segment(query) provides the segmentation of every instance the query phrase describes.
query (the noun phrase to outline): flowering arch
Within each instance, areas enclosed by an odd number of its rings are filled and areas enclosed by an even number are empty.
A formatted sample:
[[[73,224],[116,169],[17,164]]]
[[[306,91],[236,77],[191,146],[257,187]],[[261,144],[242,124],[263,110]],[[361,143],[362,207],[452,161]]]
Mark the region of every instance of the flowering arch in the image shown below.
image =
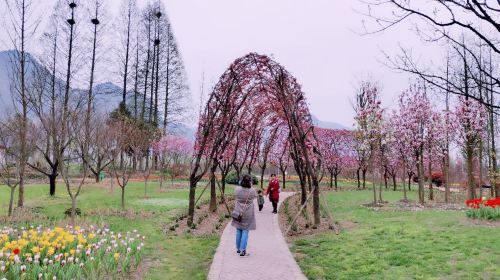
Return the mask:
[[[194,214],[196,185],[209,169],[212,173],[219,164],[221,155],[233,154],[237,152],[238,143],[234,143],[255,134],[255,129],[259,132],[271,131],[278,128],[288,135],[290,155],[300,176],[303,186],[308,185],[313,194],[313,201],[315,212],[315,223],[319,224],[319,191],[317,174],[321,167],[321,158],[311,116],[303,93],[295,78],[282,66],[267,56],[254,53],[250,53],[234,61],[221,77],[210,95],[205,108],[200,118],[195,144],[195,149],[190,178],[189,216],[188,223],[192,223]]]

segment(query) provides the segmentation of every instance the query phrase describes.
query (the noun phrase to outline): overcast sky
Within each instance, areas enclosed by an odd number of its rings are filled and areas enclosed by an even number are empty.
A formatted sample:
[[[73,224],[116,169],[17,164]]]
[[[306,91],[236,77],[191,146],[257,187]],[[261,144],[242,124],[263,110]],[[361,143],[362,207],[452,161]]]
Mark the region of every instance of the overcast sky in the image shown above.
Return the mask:
[[[407,25],[402,25],[381,34],[360,37],[363,16],[356,12],[360,4],[355,0],[209,0],[164,0],[184,60],[194,101],[198,103],[203,73],[205,77],[205,93],[210,89],[233,60],[250,52],[255,52],[270,55],[292,73],[302,85],[312,113],[322,120],[337,122],[350,127],[353,122],[353,111],[350,103],[358,80],[369,77],[381,83],[384,106],[391,106],[395,97],[408,85],[409,76],[393,72],[382,64],[384,60],[381,49],[393,55],[397,53],[399,44],[416,49],[417,54],[427,58],[440,55],[430,49],[422,48],[422,44],[410,30]],[[39,0],[42,4],[40,10],[46,9],[48,15],[55,0]],[[118,13],[121,0],[109,0],[110,8],[114,15]],[[5,30],[0,30],[0,36],[5,42]],[[5,6],[1,0],[0,9],[4,10]],[[138,0],[142,6],[146,1]],[[5,43],[0,46],[5,49]]]

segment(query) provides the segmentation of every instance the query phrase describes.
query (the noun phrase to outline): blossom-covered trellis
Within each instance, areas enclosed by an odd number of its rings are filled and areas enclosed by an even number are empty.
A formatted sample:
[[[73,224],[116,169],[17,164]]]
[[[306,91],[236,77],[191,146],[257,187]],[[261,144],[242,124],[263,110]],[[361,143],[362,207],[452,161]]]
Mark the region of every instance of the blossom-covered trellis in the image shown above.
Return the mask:
[[[214,88],[201,115],[195,142],[195,149],[190,178],[189,214],[188,223],[192,224],[195,207],[195,194],[197,184],[208,171],[215,170],[214,166],[218,166],[222,156],[228,157],[227,151],[239,152],[231,147],[235,145],[235,140],[244,141],[255,136],[256,130],[263,131],[267,128],[274,128],[281,127],[288,131],[289,150],[292,158],[303,174],[301,178],[312,192],[315,224],[320,223],[319,201],[318,172],[321,168],[321,155],[314,132],[314,128],[310,113],[303,93],[300,86],[294,77],[283,67],[267,56],[251,53],[243,57],[236,59],[224,73]]]

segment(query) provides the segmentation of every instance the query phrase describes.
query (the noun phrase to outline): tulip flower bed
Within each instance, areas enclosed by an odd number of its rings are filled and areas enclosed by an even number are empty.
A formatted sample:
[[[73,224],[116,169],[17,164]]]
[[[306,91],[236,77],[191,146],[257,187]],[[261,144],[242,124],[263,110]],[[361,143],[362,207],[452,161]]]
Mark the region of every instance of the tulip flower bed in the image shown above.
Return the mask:
[[[71,227],[64,228],[60,227],[50,228],[39,227],[35,227],[18,229],[6,227],[0,230],[0,279],[52,279],[100,279],[130,274],[132,268],[138,266],[142,257],[142,249],[145,237],[139,235],[136,231],[123,234],[113,232],[108,229],[102,229],[91,226],[89,228]]]
[[[467,217],[476,219],[480,219],[495,220],[500,219],[500,198],[486,199],[480,198],[478,199],[467,200],[466,203],[469,208],[466,212]]]

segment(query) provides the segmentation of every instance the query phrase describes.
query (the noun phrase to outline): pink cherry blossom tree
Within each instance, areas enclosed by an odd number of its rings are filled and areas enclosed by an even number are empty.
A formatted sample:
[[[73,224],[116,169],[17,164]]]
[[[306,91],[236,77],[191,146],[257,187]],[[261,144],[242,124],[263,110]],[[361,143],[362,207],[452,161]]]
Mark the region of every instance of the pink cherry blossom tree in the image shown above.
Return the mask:
[[[362,82],[356,96],[356,103],[355,108],[356,114],[355,118],[356,122],[356,130],[355,132],[356,146],[360,167],[371,167],[372,173],[373,181],[372,179],[374,199],[374,205],[377,204],[377,198],[375,184],[375,178],[377,172],[380,178],[383,172],[379,170],[382,165],[376,165],[377,159],[380,160],[380,143],[382,136],[382,119],[384,111],[381,106],[380,95],[378,87],[376,84],[369,82]]]
[[[269,160],[269,156],[273,147],[279,139],[277,137],[279,133],[280,126],[276,126],[275,128],[271,128],[264,132],[263,137],[258,155],[257,163],[260,169],[260,185],[261,189],[264,189],[263,183],[264,179],[264,174],[268,164]]]
[[[222,154],[238,133],[245,132],[246,136],[239,139],[248,145],[242,145],[233,152],[238,153],[235,163],[235,167],[239,173],[245,165],[250,173],[259,154],[259,149],[254,149],[261,146],[262,132],[268,128],[274,128],[278,125],[274,121],[279,120],[278,124],[289,129],[289,143],[294,155],[293,161],[305,171],[301,181],[309,185],[309,189],[313,192],[312,198],[314,213],[314,221],[316,225],[320,223],[318,170],[321,166],[321,159],[314,134],[312,121],[307,104],[300,86],[294,77],[283,67],[266,56],[251,53],[243,57],[237,59],[231,64],[218,81],[208,99],[207,105],[201,115],[196,137],[194,158],[191,166],[189,202],[188,224],[192,225],[195,208],[195,193],[197,184],[208,170],[218,165],[218,155]]]
[[[441,117],[439,113],[434,111],[430,110],[428,120],[429,123],[427,131],[426,142],[426,152],[424,155],[424,160],[427,164],[428,170],[427,176],[428,180],[429,196],[429,200],[434,200],[434,193],[432,177],[433,170],[433,166],[439,166],[441,161],[440,149],[439,148],[439,143],[442,139],[438,135],[443,132],[439,130],[440,128]]]
[[[434,119],[433,126],[435,126],[438,133],[436,135],[436,153],[438,157],[441,161],[441,165],[443,172],[444,179],[445,197],[445,202],[448,203],[449,202],[450,190],[449,186],[450,178],[450,147],[456,140],[455,136],[459,127],[458,120],[456,119],[456,115],[449,110],[445,109],[439,114],[439,118]]]
[[[290,146],[288,139],[288,130],[280,130],[276,136],[276,140],[274,144],[271,148],[270,155],[269,154],[270,159],[270,163],[275,166],[279,169],[282,177],[282,188],[285,189],[286,187],[286,182],[287,178],[286,177],[288,168],[290,165],[290,154],[289,150]]]
[[[193,152],[193,143],[188,139],[184,137],[171,135],[167,135],[152,144],[153,153],[159,157],[162,170],[162,174],[168,174],[171,180],[171,184],[173,185],[174,179],[179,176],[185,174],[189,166],[190,157]]]
[[[382,163],[384,171],[384,181],[386,189],[388,188],[388,184],[387,180],[392,178],[393,190],[396,191],[396,181],[397,175],[401,168],[400,169],[401,164],[400,155],[398,151],[398,145],[397,140],[395,136],[395,129],[393,126],[392,119],[391,118],[384,120],[383,131],[383,139],[381,147]]]
[[[459,97],[458,105],[455,111],[456,116],[458,121],[461,125],[461,129],[458,130],[458,143],[465,155],[467,168],[468,199],[474,199],[476,195],[475,193],[474,174],[474,156],[478,154],[479,143],[485,138],[486,130],[486,111],[483,105],[476,101],[467,97]]]
[[[317,136],[320,142],[320,146],[323,158],[323,165],[330,175],[330,188],[338,188],[338,177],[342,171],[349,163],[352,154],[351,150],[353,146],[353,133],[347,130],[329,129],[315,128],[317,131]]]
[[[427,97],[426,92],[424,87],[415,83],[406,91],[401,94],[399,98],[399,107],[395,117],[396,137],[401,140],[400,150],[413,156],[407,160],[407,173],[412,167],[410,163],[414,162],[417,169],[418,183],[419,203],[424,204],[425,199],[424,196],[424,151],[428,136],[430,123],[429,118],[431,114],[431,105]]]

